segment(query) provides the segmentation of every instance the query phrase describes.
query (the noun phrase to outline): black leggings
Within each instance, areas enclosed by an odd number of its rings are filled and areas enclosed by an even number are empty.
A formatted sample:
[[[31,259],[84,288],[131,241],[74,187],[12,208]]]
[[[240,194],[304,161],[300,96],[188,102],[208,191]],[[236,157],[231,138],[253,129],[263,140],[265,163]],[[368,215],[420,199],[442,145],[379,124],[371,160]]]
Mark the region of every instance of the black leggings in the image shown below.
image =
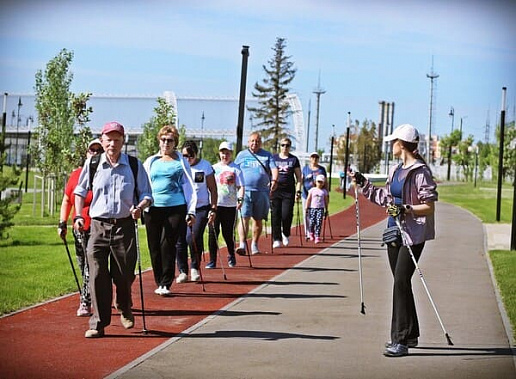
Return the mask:
[[[391,342],[407,345],[407,339],[413,339],[418,338],[420,334],[417,314],[412,289],[411,280],[415,267],[407,247],[405,246],[396,247],[388,246],[388,256],[391,269],[394,278],[393,295],[393,302],[391,326]],[[425,243],[415,245],[411,246],[414,256],[418,262],[425,244]]]
[[[293,193],[286,193],[276,194],[271,201],[271,211],[272,227],[273,241],[282,241],[282,232],[287,237],[289,237],[293,218],[293,211],[295,194]]]
[[[215,263],[217,258],[218,238],[221,229],[224,240],[226,243],[228,252],[230,256],[234,256],[235,245],[234,240],[234,232],[236,216],[236,207],[226,207],[218,206],[214,226],[214,227],[209,226],[209,241],[210,261]]]
[[[170,287],[175,275],[176,245],[179,235],[186,236],[186,205],[181,205],[172,207],[151,207],[145,214],[145,223],[147,234],[147,239],[156,285],[161,286]]]

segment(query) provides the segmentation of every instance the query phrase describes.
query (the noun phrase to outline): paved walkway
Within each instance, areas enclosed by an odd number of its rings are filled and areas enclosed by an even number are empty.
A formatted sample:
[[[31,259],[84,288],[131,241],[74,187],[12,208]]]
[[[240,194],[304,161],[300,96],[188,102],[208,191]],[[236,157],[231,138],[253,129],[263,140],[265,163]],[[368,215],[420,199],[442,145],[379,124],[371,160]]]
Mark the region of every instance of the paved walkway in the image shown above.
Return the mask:
[[[437,240],[427,243],[420,262],[421,269],[447,331],[455,345],[449,346],[417,274],[413,280],[422,334],[418,348],[410,349],[410,357],[387,358],[382,355],[383,345],[389,338],[392,278],[389,271],[385,250],[379,238],[384,221],[362,231],[363,298],[367,314],[361,315],[357,246],[356,236],[348,237],[272,279],[247,295],[234,301],[218,312],[162,344],[132,363],[113,373],[110,377],[133,378],[336,378],[516,378],[515,358],[494,289],[486,256],[487,243],[483,224],[470,213],[448,204],[437,203]]]

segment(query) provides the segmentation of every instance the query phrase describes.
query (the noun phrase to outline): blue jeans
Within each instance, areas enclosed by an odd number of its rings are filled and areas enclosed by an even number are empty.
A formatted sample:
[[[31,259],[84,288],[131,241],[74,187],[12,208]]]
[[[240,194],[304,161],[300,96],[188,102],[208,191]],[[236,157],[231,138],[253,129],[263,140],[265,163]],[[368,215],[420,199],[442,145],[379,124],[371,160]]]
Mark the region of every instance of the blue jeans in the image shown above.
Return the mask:
[[[177,250],[177,264],[179,272],[184,273],[188,273],[188,245],[190,248],[191,268],[199,269],[199,264],[201,255],[204,250],[204,242],[203,237],[208,218],[208,212],[212,208],[208,205],[196,209],[195,222],[192,228],[187,228],[186,238],[180,235],[176,246]],[[195,247],[193,242],[193,241],[195,241]]]

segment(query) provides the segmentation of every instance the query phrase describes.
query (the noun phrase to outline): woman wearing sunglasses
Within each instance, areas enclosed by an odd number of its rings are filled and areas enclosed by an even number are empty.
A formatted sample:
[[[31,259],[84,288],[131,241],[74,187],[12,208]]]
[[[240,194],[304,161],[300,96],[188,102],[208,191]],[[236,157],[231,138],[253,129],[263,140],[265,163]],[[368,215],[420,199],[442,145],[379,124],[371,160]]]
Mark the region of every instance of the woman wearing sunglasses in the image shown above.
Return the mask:
[[[147,232],[147,238],[156,287],[155,293],[161,296],[166,296],[170,294],[170,288],[175,277],[176,246],[178,239],[186,238],[187,225],[192,225],[195,221],[195,211],[197,199],[194,189],[188,161],[176,150],[179,138],[178,130],[174,127],[168,125],[161,128],[158,134],[158,138],[160,150],[158,154],[151,156],[145,161],[144,166],[148,174],[151,184],[154,202],[145,214],[145,224]]]
[[[199,269],[201,253],[203,252],[204,242],[203,236],[207,223],[213,224],[216,214],[218,197],[214,171],[210,163],[205,160],[198,157],[198,149],[197,145],[194,141],[190,140],[185,142],[182,148],[182,155],[189,162],[190,170],[195,192],[197,196],[197,202],[195,212],[196,217],[192,227],[188,228],[186,238],[180,238],[177,246],[178,250],[177,263],[180,274],[175,282],[186,281],[188,269],[187,252],[187,243],[190,248],[191,264],[190,281],[200,281],[200,276]]]
[[[279,171],[276,191],[272,192],[271,199],[271,212],[273,241],[273,248],[280,248],[282,242],[285,247],[289,245],[289,239],[293,216],[294,201],[299,201],[301,194],[301,170],[299,161],[297,157],[290,153],[290,149],[292,144],[290,138],[283,138],[280,142],[280,153],[273,155],[273,159]]]

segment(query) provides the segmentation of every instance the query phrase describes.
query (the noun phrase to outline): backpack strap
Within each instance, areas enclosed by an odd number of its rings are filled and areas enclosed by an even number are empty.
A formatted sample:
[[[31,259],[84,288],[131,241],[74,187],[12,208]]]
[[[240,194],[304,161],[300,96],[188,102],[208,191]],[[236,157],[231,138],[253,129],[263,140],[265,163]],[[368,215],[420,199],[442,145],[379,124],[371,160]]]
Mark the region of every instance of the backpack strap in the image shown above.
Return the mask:
[[[91,157],[89,167],[89,190],[93,190],[93,180],[99,164],[100,162],[101,154],[99,154]]]
[[[92,190],[93,188],[93,180],[96,172],[100,163],[101,155],[95,155],[90,159],[89,170],[89,189]],[[137,187],[138,165],[138,160],[136,157],[128,155],[129,163],[134,179],[134,192],[136,198],[137,191]]]

